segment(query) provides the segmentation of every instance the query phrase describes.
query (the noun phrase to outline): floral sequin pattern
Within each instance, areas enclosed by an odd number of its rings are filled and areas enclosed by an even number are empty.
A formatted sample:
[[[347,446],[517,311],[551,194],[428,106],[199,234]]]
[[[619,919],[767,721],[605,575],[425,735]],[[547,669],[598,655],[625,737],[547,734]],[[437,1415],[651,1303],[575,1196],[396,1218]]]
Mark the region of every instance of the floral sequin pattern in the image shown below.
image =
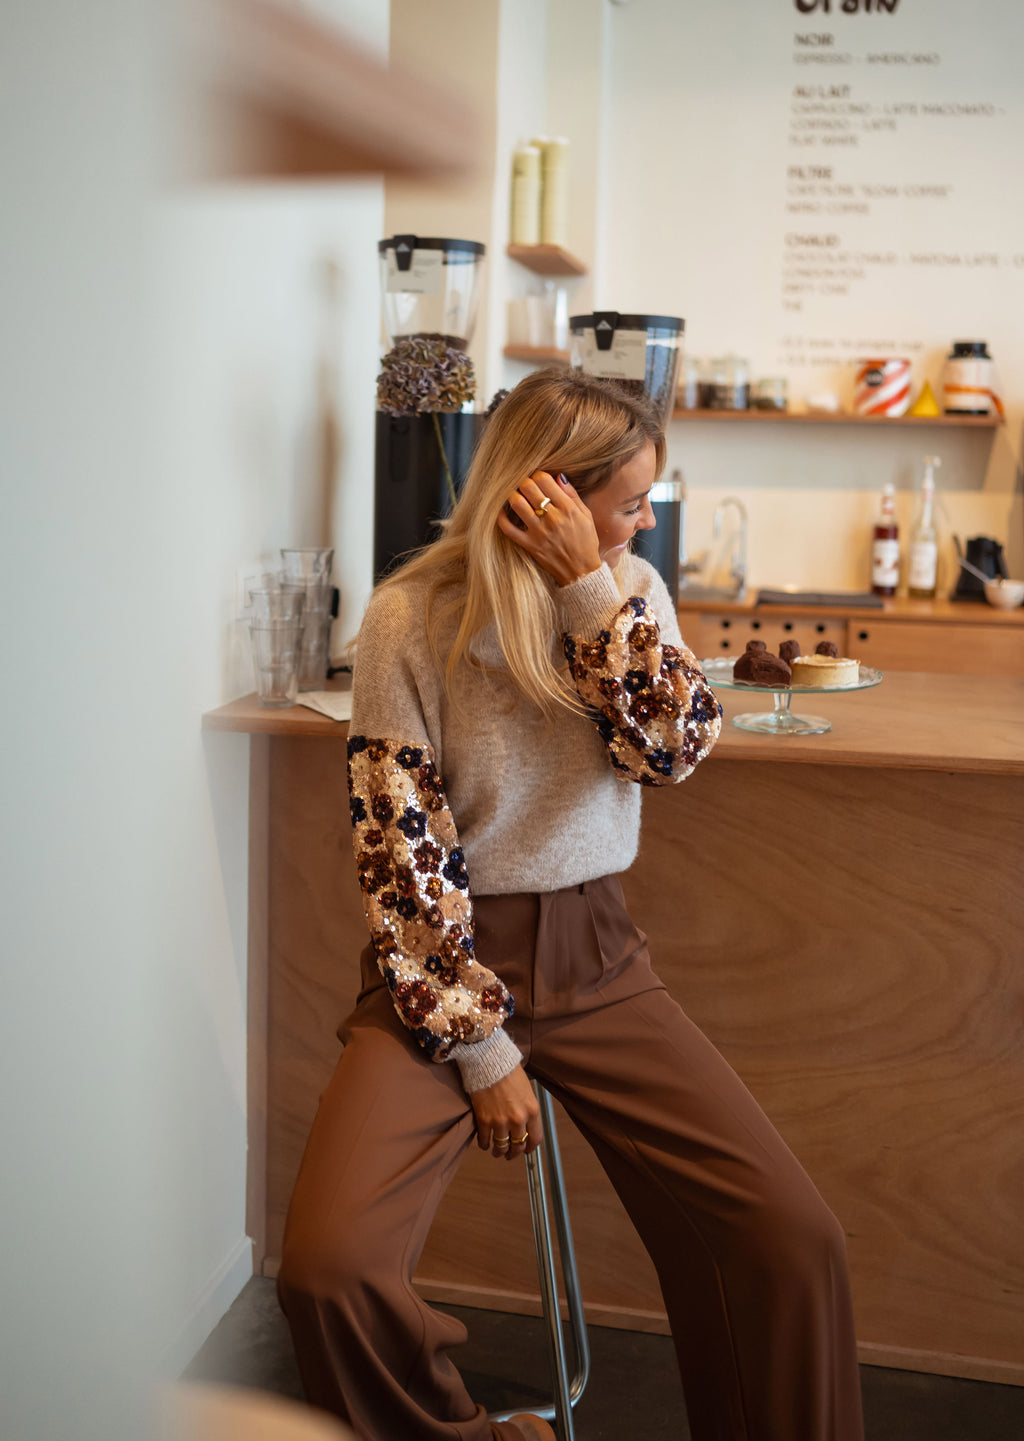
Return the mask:
[[[711,750],[720,732],[722,709],[691,651],[662,643],[659,623],[642,597],[632,597],[625,603],[610,626],[593,641],[567,635],[562,639],[574,685],[582,700],[592,708],[597,729],[608,750],[611,764],[621,779],[648,785],[672,784],[685,778]]]
[[[472,904],[465,861],[431,748],[356,735],[348,743],[349,790],[357,873],[378,965],[403,1023],[431,1058],[443,1061],[454,1044],[484,1040],[513,1012],[512,997],[496,976],[474,959]]]

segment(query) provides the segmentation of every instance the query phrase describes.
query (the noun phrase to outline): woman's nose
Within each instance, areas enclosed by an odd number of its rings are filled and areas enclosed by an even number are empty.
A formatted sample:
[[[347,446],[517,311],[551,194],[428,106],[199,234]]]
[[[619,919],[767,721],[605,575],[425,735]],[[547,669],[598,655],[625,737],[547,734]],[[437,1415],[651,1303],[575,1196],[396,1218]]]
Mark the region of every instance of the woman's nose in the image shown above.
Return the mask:
[[[649,501],[645,501],[638,520],[638,529],[647,530],[656,528],[657,521],[653,511],[652,505]]]

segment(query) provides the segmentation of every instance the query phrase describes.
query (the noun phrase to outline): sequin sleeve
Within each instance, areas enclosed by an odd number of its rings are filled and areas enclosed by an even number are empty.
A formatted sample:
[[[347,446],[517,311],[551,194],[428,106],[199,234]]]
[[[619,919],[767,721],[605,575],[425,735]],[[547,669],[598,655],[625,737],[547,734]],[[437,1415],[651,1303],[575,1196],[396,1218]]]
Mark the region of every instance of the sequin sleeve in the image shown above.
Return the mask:
[[[348,741],[348,771],[354,850],[366,915],[378,964],[401,1020],[433,1060],[444,1061],[454,1045],[488,1040],[513,1011],[512,997],[500,980],[474,959],[473,913],[464,858],[431,746],[353,735]]]
[[[662,643],[660,626],[649,604],[641,597],[631,597],[593,642],[568,634],[562,639],[573,682],[581,699],[592,708],[597,728],[607,748],[612,766],[621,779],[648,785],[673,784],[685,778],[710,751],[720,732],[722,710],[691,650]]]

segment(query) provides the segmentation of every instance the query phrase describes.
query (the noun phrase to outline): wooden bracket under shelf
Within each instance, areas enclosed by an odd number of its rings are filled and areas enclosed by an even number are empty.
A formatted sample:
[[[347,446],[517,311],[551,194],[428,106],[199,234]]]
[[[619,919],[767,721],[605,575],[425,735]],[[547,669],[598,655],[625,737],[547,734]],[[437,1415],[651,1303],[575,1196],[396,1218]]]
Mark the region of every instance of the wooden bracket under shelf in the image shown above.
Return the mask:
[[[538,274],[548,276],[578,277],[587,275],[588,271],[586,266],[569,252],[556,245],[526,245],[508,244],[506,253],[509,257]]]

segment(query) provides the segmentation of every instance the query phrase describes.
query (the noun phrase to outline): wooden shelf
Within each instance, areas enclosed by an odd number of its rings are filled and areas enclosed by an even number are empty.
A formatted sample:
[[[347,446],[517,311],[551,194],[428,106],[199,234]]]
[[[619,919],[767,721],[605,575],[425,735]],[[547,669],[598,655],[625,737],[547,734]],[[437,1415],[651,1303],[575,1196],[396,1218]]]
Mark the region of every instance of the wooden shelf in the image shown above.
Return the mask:
[[[514,345],[506,345],[503,351],[505,358],[533,364],[551,362],[569,364],[569,352],[551,347],[537,347]]]
[[[582,277],[588,274],[587,266],[561,247],[554,245],[521,245],[509,244],[506,253],[511,258],[537,274],[548,276]]]
[[[263,0],[187,0],[178,31],[181,104],[191,126],[182,163],[188,179],[268,179],[369,174],[427,178],[465,176],[479,162],[476,119],[441,90],[423,84],[419,78],[382,65],[375,56],[352,45],[342,30],[318,20],[312,13]]]
[[[849,424],[887,427],[918,426],[996,429],[1003,423],[997,416],[968,416],[942,415],[934,417],[905,415],[900,417],[860,416],[847,413],[799,413],[755,410],[735,411],[708,409],[677,409],[672,412],[672,419],[689,421],[707,421],[732,423]]]

